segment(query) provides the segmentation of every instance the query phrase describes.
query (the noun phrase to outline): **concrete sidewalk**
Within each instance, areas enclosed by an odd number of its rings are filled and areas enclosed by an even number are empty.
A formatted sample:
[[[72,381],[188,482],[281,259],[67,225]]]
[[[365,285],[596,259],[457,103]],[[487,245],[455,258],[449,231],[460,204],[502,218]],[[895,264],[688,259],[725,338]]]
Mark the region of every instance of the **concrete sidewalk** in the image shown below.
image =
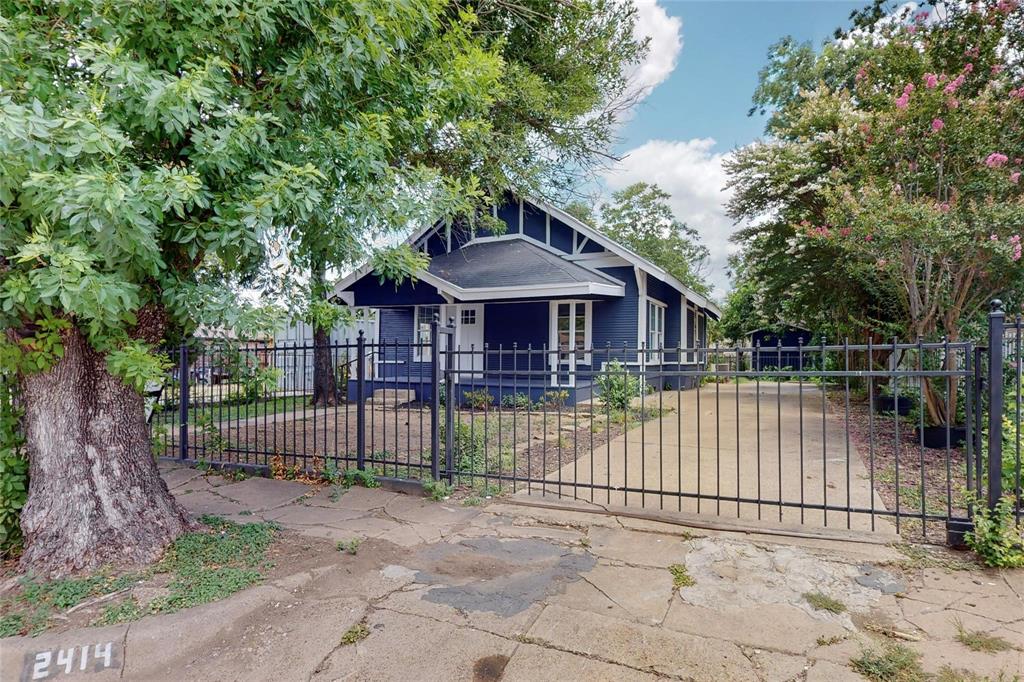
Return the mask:
[[[841,415],[830,414],[822,403],[822,389],[814,384],[766,383],[712,384],[690,391],[668,391],[647,398],[648,406],[669,410],[665,416],[638,426],[548,476],[547,492],[611,505],[705,513],[745,519],[772,519],[784,523],[868,530],[894,535],[895,525],[885,517],[832,511],[809,508],[813,505],[885,510],[884,502],[871,489],[868,467],[849,439]],[[762,500],[762,504],[721,501],[697,495]],[[587,488],[589,483],[615,488],[611,491]]]
[[[908,647],[922,653],[925,671],[934,673],[945,665],[994,677],[1024,671],[1020,649],[990,654],[972,651],[956,641],[956,622],[1024,647],[1024,572],[961,571],[900,565],[904,555],[885,545],[686,529],[674,524],[567,509],[546,509],[495,500],[485,507],[463,507],[376,489],[354,488],[337,497],[294,482],[253,479],[234,483],[190,469],[166,467],[164,474],[178,499],[193,513],[218,514],[238,521],[273,520],[308,543],[308,560],[294,572],[207,606],[108,628],[91,628],[1,641],[0,679],[30,679],[36,656],[49,651],[54,663],[73,647],[91,646],[88,671],[78,670],[78,658],[50,675],[63,680],[509,680],[849,680],[860,679],[848,665],[851,658],[896,633]],[[846,606],[842,613],[815,610],[803,595],[822,591]],[[355,556],[334,550],[333,541],[363,539]],[[695,584],[674,587],[671,566],[684,567]]]

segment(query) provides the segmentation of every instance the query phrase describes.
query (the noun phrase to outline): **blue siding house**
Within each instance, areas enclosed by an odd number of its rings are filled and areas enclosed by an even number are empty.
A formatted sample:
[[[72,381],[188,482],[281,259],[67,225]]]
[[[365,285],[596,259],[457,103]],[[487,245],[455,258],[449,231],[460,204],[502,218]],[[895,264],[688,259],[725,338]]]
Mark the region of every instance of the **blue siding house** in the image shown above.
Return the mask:
[[[367,263],[335,285],[336,300],[378,316],[377,338],[367,340],[376,348],[371,366],[372,387],[412,388],[420,398],[428,390],[430,366],[426,350],[419,345],[429,342],[430,322],[437,314],[442,321],[454,320],[454,343],[457,392],[486,388],[497,398],[523,392],[535,400],[549,390],[565,391],[570,403],[594,396],[594,374],[616,360],[661,386],[688,387],[693,377],[659,376],[662,369],[694,369],[700,355],[695,349],[706,346],[708,317],[718,319],[720,308],[657,266],[560,209],[532,199],[510,199],[492,211],[507,227],[502,235],[434,224],[411,236],[407,243],[431,256],[430,265],[411,283],[381,282]]]

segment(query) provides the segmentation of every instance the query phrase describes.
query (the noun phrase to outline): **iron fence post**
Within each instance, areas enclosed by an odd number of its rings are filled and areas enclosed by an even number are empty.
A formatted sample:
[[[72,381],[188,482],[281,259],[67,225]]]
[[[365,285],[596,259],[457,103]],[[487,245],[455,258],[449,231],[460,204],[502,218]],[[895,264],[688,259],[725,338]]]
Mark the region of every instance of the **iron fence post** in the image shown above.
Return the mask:
[[[445,369],[444,374],[445,394],[445,478],[448,484],[453,484],[454,458],[454,442],[457,437],[455,432],[453,407],[455,403],[455,399],[453,383],[454,357],[452,350],[454,346],[454,337],[449,334],[449,346],[448,351],[445,355]],[[452,317],[448,322],[448,328],[454,328],[456,318]]]
[[[430,353],[431,361],[430,365],[431,397],[430,411],[431,417],[431,476],[434,481],[440,480],[440,451],[439,424],[438,420],[440,401],[439,367],[440,359],[439,334],[439,315],[435,314],[430,324],[430,340],[431,348]]]
[[[188,458],[188,440],[189,388],[189,362],[187,346],[183,343],[179,348],[179,459],[184,460]]]
[[[357,379],[356,390],[357,452],[357,468],[362,471],[365,467],[365,378],[366,346],[364,331],[360,328],[357,338]]]
[[[989,411],[988,430],[988,477],[987,500],[989,508],[993,508],[1002,496],[1002,428],[1003,406],[1003,341],[1005,317],[1001,301],[997,299],[991,302],[988,320],[989,324],[988,407]]]

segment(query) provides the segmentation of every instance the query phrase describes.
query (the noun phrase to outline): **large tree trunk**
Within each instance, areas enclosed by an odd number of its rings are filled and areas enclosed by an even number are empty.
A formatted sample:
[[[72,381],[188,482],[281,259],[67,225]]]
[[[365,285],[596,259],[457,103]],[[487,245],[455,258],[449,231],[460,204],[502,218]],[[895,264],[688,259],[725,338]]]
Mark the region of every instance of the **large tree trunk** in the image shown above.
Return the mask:
[[[96,569],[105,565],[124,568],[142,565],[158,559],[169,543],[192,525],[186,512],[176,503],[158,472],[151,450],[142,397],[107,371],[104,356],[92,349],[77,328],[64,334],[64,356],[47,372],[24,375],[21,380],[26,443],[30,461],[30,492],[21,516],[25,547],[20,567],[46,577],[57,577]]]
[[[313,328],[314,359],[313,366],[313,380],[314,384],[313,399],[313,405],[332,406],[337,404],[337,386],[334,369],[334,365],[330,343],[330,330],[314,323]],[[322,260],[314,260],[312,268],[312,282],[314,295],[326,298],[327,292],[326,281],[326,266]]]

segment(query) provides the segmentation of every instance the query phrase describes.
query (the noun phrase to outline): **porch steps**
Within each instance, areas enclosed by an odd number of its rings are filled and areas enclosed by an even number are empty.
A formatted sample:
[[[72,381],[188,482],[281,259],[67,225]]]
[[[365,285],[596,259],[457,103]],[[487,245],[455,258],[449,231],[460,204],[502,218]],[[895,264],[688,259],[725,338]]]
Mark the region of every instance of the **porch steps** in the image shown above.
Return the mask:
[[[389,406],[402,406],[414,402],[416,398],[415,390],[386,388],[374,390],[368,402],[374,405]]]

